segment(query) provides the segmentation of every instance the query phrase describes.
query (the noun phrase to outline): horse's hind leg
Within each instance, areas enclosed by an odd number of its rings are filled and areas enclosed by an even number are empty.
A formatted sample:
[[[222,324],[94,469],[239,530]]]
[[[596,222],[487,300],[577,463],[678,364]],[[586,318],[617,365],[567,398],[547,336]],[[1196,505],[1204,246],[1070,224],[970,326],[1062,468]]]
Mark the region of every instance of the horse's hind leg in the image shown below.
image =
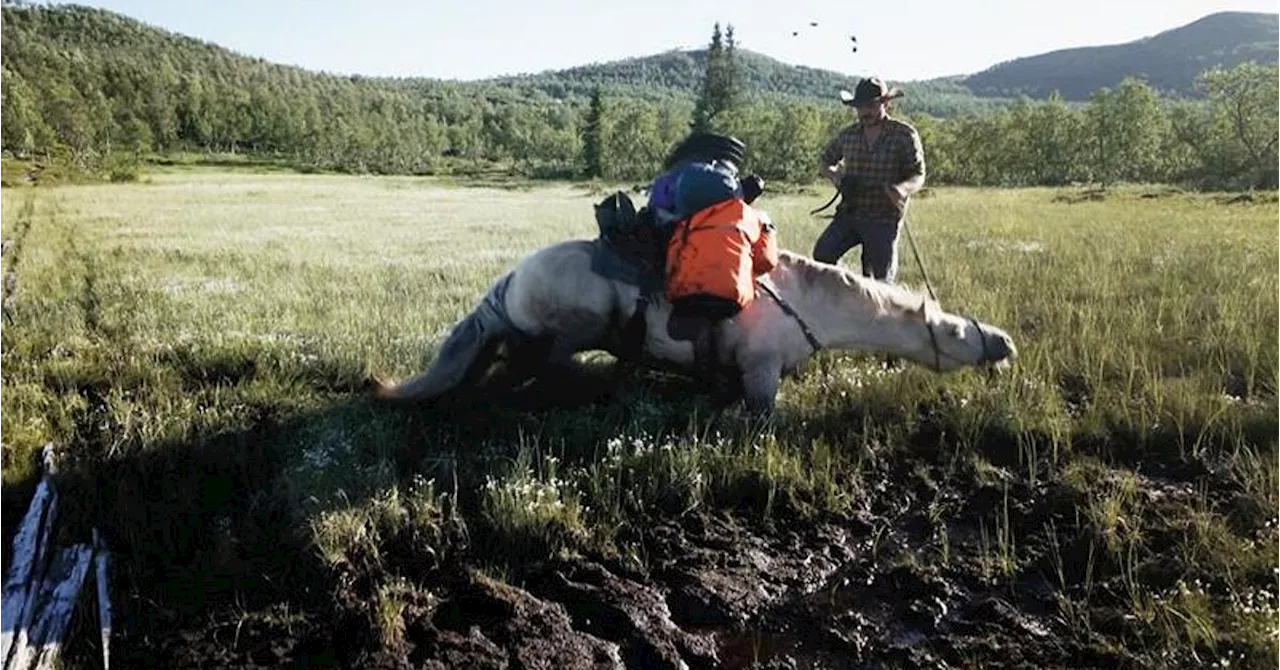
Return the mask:
[[[532,383],[519,390],[517,402],[538,407],[562,404],[572,404],[597,398],[600,394],[601,380],[593,376],[574,359],[574,355],[581,350],[592,348],[579,337],[561,334],[553,338],[537,340],[514,350],[511,363],[515,383],[533,379]]]
[[[549,356],[553,341],[552,337],[539,337],[535,338],[512,338],[507,342],[505,369],[500,379],[502,384],[514,389],[521,387],[541,373]]]
[[[475,382],[487,369],[492,362],[498,346],[507,329],[502,322],[477,311],[469,315],[453,329],[438,353],[434,362],[426,372],[392,387],[382,386],[377,389],[376,397],[387,400],[418,401],[434,399],[456,388]]]

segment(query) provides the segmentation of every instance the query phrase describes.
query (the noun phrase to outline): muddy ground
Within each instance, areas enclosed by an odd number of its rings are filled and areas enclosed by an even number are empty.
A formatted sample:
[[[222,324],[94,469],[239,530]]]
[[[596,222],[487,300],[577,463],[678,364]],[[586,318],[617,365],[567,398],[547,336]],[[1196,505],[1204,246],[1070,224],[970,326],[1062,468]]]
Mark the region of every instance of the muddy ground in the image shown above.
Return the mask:
[[[146,615],[118,627],[112,646],[113,668],[999,668],[1206,667],[1211,650],[1165,645],[1156,626],[1134,617],[1132,583],[1156,593],[1193,580],[1213,592],[1223,576],[1179,553],[1188,511],[1198,504],[1222,512],[1236,535],[1274,540],[1274,511],[1262,510],[1223,466],[1159,453],[1135,454],[1134,469],[1142,540],[1123,558],[1108,553],[1109,539],[1087,518],[1088,494],[1057,469],[1029,482],[1013,445],[995,435],[971,460],[940,452],[937,439],[893,448],[869,460],[848,512],[801,512],[793,505],[764,506],[745,501],[735,509],[701,510],[680,514],[654,510],[630,538],[642,560],[634,565],[610,556],[576,554],[494,570],[495,557],[464,537],[449,538],[437,556],[387,545],[386,558],[342,572],[298,577],[295,584],[322,585],[306,599],[272,597],[265,589],[291,590],[268,579],[223,585],[234,601],[207,604],[197,615],[170,615],[152,603],[128,601],[123,606]],[[1253,588],[1275,602],[1275,574],[1264,566],[1231,576],[1235,588]],[[95,635],[79,635],[70,655],[83,667],[98,667]],[[375,603],[388,587],[398,593],[396,612],[381,612]],[[1116,472],[1099,465],[1088,477],[1104,482]],[[1271,659],[1249,657],[1242,665],[1259,668]],[[183,586],[183,574],[166,577]]]
[[[991,520],[997,506],[1008,504],[1025,538],[1056,516],[1067,527],[1076,502],[1063,486],[1049,483],[1037,489],[975,488],[964,493],[938,486],[924,469],[903,462],[883,480],[902,484],[883,487],[859,512],[831,518],[754,520],[697,513],[655,520],[642,534],[648,569],[642,573],[600,557],[564,558],[530,566],[503,582],[485,576],[463,560],[431,567],[403,611],[404,628],[392,640],[378,639],[367,620],[368,589],[358,578],[338,587],[336,606],[306,609],[281,604],[232,616],[210,616],[207,624],[165,630],[129,631],[112,652],[122,667],[214,668],[341,667],[382,668],[742,668],[1159,667],[1164,663],[1127,651],[1124,609],[1108,603],[1109,571],[1099,564],[1090,627],[1063,615],[1056,596],[1079,586],[1084,558],[1079,547],[1058,547],[1066,567],[1066,590],[1056,584],[1048,547],[1022,547],[1019,552],[1044,559],[1027,561],[1012,576],[993,578],[987,560],[992,550],[981,519]],[[938,555],[938,528],[925,510],[945,499],[954,511],[944,522],[950,538],[947,560]]]

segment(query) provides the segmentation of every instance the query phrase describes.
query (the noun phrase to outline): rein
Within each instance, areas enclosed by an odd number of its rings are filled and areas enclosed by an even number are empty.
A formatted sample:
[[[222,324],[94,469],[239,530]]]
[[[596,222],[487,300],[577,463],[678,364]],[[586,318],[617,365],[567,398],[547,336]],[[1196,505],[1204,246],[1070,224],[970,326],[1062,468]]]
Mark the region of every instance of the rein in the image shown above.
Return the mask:
[[[930,298],[937,301],[921,257],[907,221],[906,213],[904,209],[902,223],[915,259],[924,279]],[[937,338],[933,327],[925,313],[924,308],[926,303],[922,302],[921,313],[929,333],[931,342],[935,355],[935,370],[939,370],[942,353],[937,343]],[[989,361],[989,352],[986,333],[974,317],[966,317],[979,333],[982,347],[982,362]],[[947,357],[956,360],[956,358],[948,355]]]
[[[774,288],[760,278],[757,278],[756,283],[779,307],[782,311],[796,321],[812,350],[810,355],[822,350],[822,346],[806,323],[794,309],[778,294]]]
[[[827,209],[840,198],[841,194],[840,190],[837,188],[835,192],[827,202],[818,208],[810,211],[810,215],[815,215]]]

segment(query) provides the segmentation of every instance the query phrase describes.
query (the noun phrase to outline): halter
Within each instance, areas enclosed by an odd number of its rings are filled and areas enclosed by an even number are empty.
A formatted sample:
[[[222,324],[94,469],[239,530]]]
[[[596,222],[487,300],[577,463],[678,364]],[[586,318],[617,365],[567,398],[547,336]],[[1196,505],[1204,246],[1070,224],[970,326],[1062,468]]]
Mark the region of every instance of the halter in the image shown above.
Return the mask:
[[[949,359],[963,363],[962,359],[943,353],[938,344],[934,326],[930,323],[926,310],[928,300],[922,300],[920,312],[930,337],[930,342],[935,354],[935,371],[941,371],[941,359],[944,355]],[[973,317],[965,317],[972,324],[979,334],[982,348],[982,356],[979,362],[986,363],[990,361],[986,332]]]

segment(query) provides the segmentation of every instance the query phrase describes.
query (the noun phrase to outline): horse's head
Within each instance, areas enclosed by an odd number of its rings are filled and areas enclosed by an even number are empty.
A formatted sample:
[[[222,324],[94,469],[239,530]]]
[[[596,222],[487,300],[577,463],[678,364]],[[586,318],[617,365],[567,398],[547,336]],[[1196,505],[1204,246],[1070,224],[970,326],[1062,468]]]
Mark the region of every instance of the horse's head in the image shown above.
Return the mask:
[[[881,351],[913,360],[939,372],[967,367],[1004,368],[1016,355],[1016,348],[1008,334],[996,327],[971,318],[946,312],[935,302],[905,287],[860,276],[836,265],[822,263],[788,252],[780,255],[792,278],[792,298],[803,305],[803,318],[810,321],[824,347]]]
[[[965,366],[984,367],[999,370],[1007,367],[1018,354],[1011,337],[1003,330],[993,325],[982,323],[973,318],[949,313],[932,301],[922,300],[921,307],[907,311],[907,320],[918,320],[923,329],[915,329],[917,344],[909,354],[914,360],[940,372],[954,370]]]

